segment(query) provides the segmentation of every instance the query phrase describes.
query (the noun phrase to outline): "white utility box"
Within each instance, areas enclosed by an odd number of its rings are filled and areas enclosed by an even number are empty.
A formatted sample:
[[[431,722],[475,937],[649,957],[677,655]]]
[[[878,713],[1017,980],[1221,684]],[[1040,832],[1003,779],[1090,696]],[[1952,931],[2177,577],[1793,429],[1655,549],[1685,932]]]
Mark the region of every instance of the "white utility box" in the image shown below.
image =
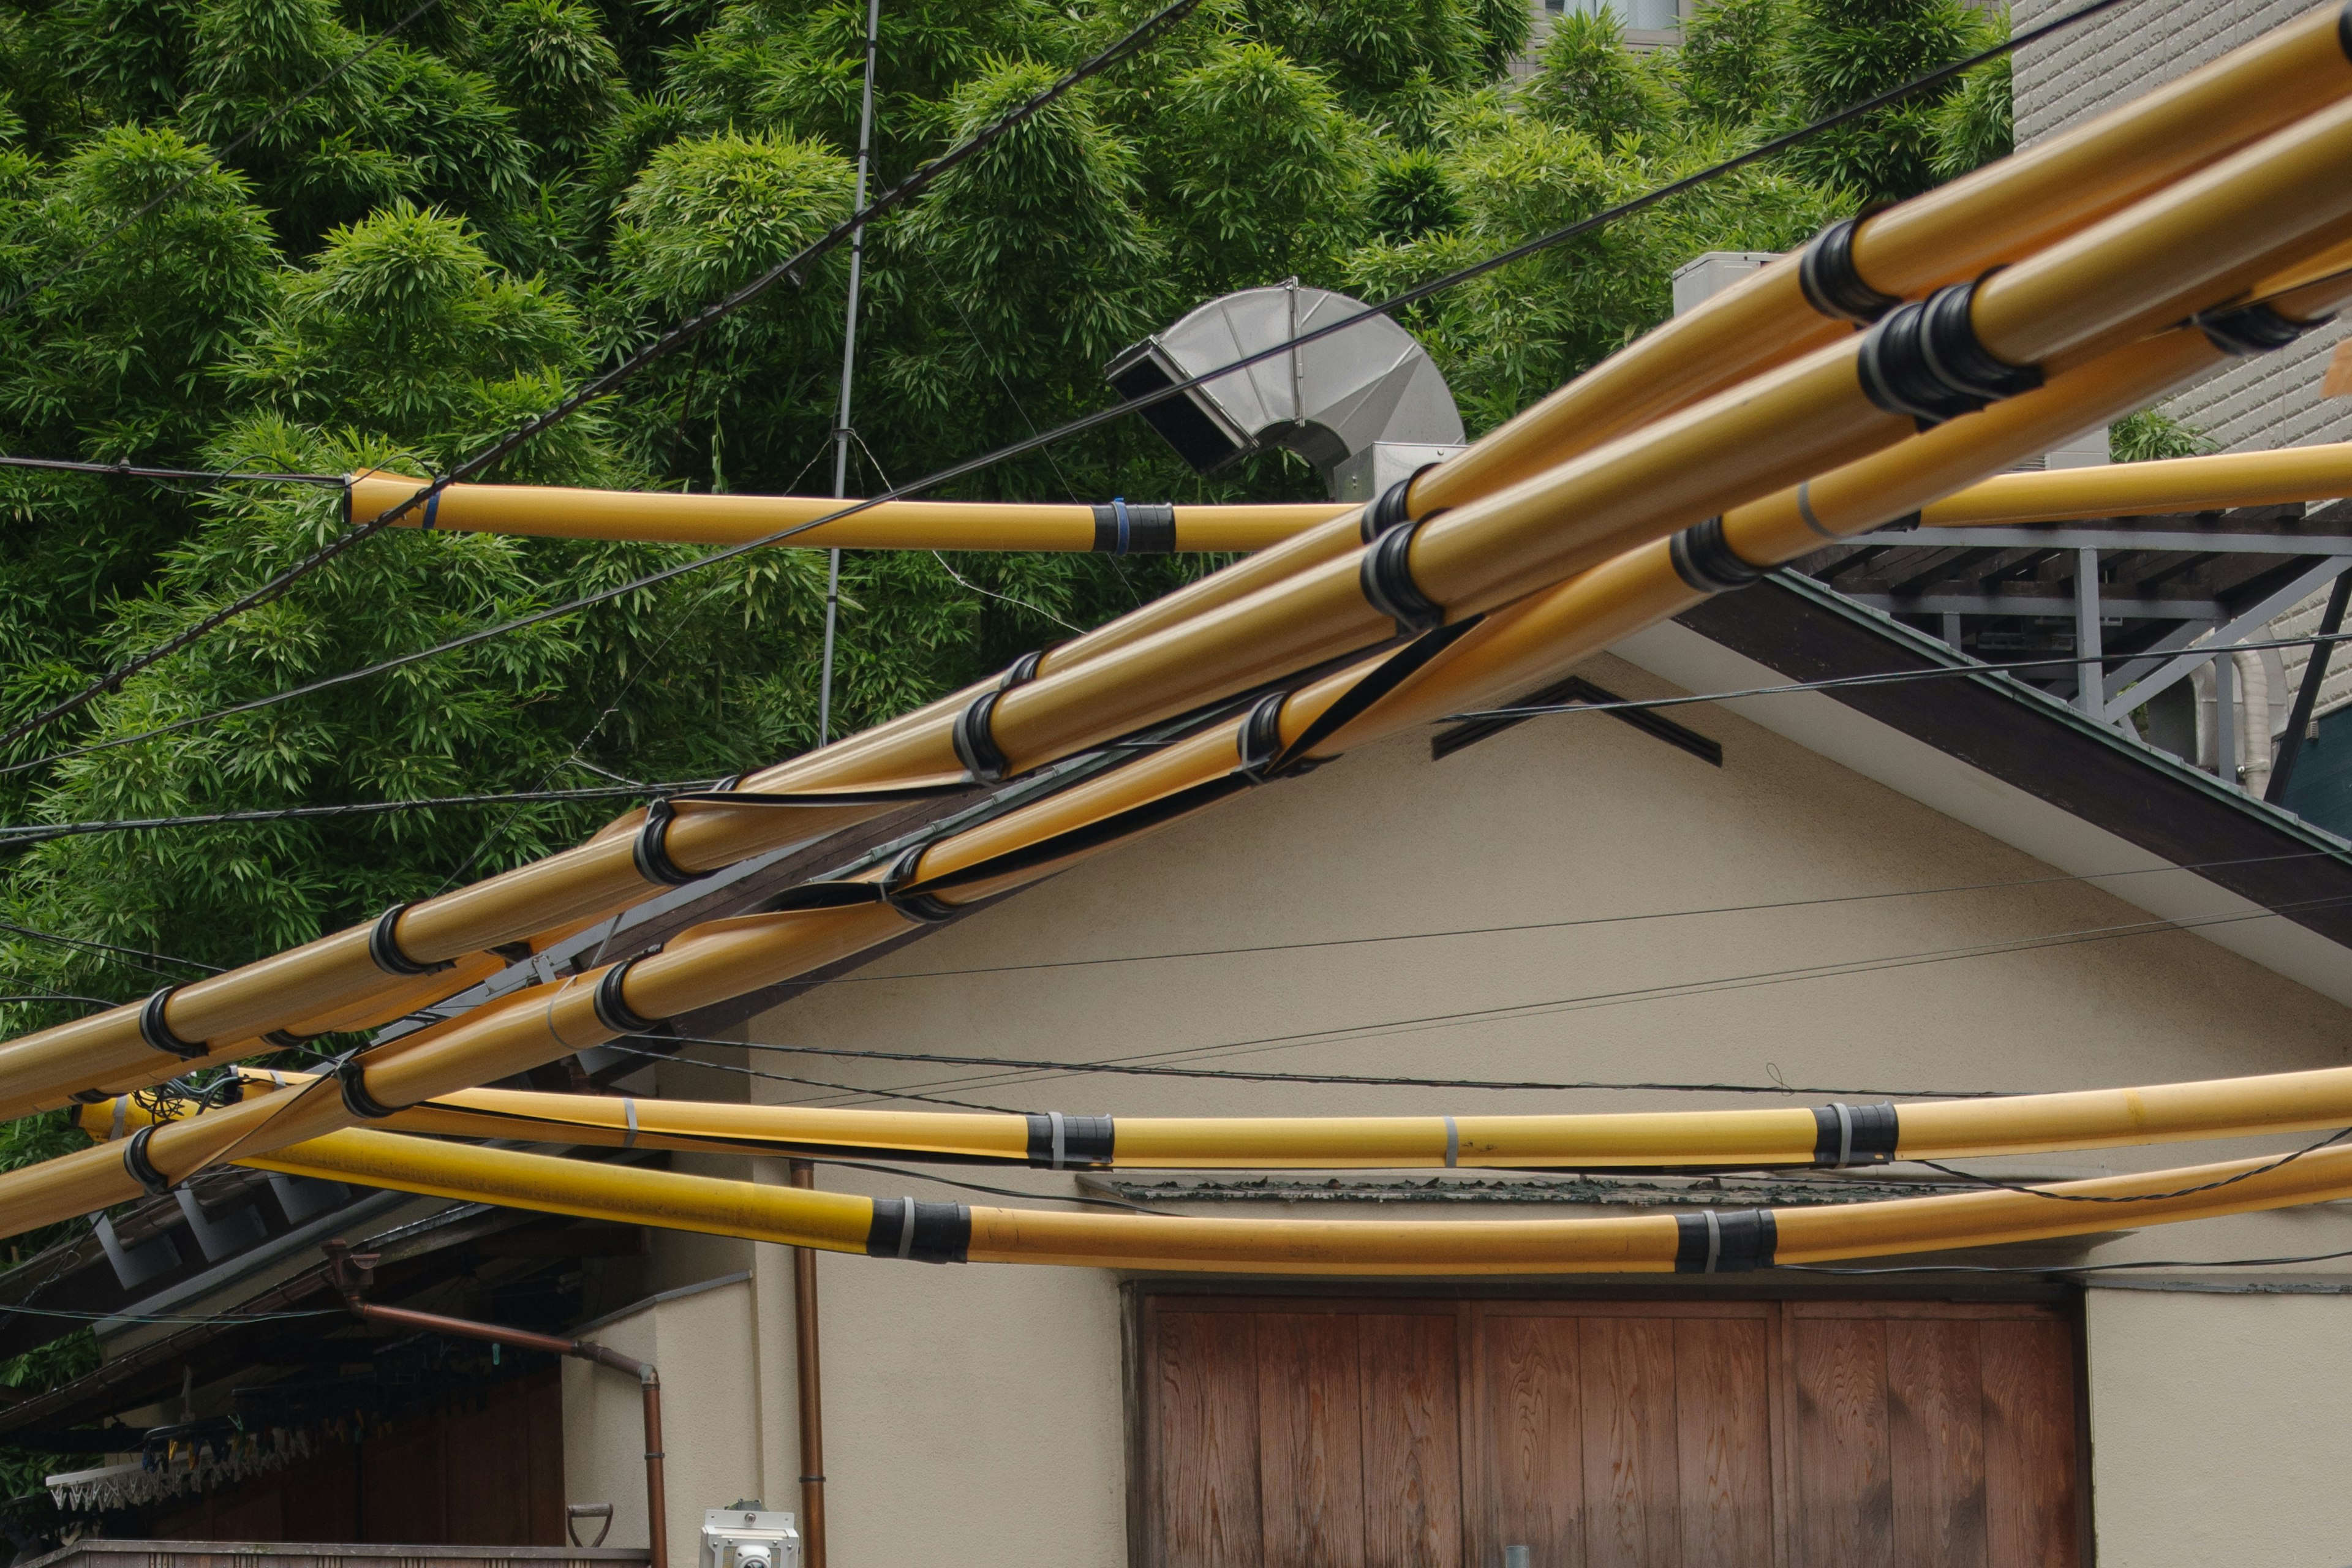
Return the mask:
[[[700,1568],[800,1568],[800,1540],[793,1512],[761,1510],[755,1508],[706,1510],[701,1534]]]

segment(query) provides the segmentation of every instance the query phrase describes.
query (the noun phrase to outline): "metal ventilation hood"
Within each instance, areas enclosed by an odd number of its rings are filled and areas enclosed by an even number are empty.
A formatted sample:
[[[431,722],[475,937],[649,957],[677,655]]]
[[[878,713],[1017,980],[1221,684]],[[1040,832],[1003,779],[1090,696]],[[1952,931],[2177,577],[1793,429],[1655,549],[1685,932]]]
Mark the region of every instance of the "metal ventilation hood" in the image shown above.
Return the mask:
[[[1213,379],[1143,409],[1143,416],[1198,472],[1213,472],[1251,453],[1277,446],[1297,452],[1317,467],[1339,496],[1342,473],[1382,443],[1444,449],[1463,443],[1464,427],[1449,388],[1427,353],[1411,334],[1385,316],[1371,316],[1330,335]],[[1161,332],[1119,353],[1106,370],[1121,395],[1132,401],[1366,310],[1360,300],[1292,281],[1239,291],[1202,305]]]

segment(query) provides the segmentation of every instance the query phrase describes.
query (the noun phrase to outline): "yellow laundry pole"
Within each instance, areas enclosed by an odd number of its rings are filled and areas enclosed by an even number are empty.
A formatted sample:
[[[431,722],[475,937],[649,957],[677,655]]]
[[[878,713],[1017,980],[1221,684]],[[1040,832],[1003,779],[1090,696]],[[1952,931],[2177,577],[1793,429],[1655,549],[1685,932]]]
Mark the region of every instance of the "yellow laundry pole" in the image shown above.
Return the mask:
[[[2099,1234],[2124,1222],[2141,1226],[2327,1202],[2352,1195],[2352,1150],[2322,1150],[2284,1165],[2263,1158],[2051,1184],[2040,1188],[1805,1206],[1507,1221],[1276,1219],[1062,1212],[848,1194],[637,1169],[362,1131],[348,1131],[238,1163],[282,1173],[618,1223],[630,1223],[921,1262],[998,1263],[1288,1275],[1426,1276],[1627,1272],[1728,1272]],[[2230,1181],[2230,1184],[2180,1196],[2162,1195]]]
[[[1921,509],[1921,525],[1939,527],[1991,526],[2192,512],[2241,507],[2328,500],[2352,496],[2352,442],[2002,475],[1976,484]]]
[[[1211,505],[1116,501],[1096,504],[887,500],[839,521],[823,521],[850,502],[830,498],[614,490],[496,484],[457,484],[396,520],[395,526],[514,535],[730,546],[751,542],[791,528],[803,530],[779,542],[793,548],[828,549],[1088,552],[1120,554],[1256,552],[1358,508],[1347,502]],[[428,488],[424,479],[375,470],[351,476],[346,493],[346,521],[365,521]]]

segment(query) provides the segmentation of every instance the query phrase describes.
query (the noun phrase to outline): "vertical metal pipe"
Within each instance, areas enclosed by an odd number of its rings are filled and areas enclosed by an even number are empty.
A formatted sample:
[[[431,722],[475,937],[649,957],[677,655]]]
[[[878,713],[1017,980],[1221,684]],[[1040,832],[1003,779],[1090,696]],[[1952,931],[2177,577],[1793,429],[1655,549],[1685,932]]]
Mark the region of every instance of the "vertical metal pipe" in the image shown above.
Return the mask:
[[[643,1419],[648,1519],[649,1568],[667,1568],[665,1456],[661,1420],[660,1388],[657,1372],[651,1364],[640,1363],[639,1372],[643,1398]]]
[[[2095,721],[2104,721],[2105,709],[2098,555],[2096,549],[2076,550],[2076,644],[2078,679],[2076,707]]]
[[[815,1250],[796,1247],[794,1253],[796,1353],[803,1516],[801,1525],[803,1568],[824,1568],[826,1545],[817,1286]],[[813,1163],[803,1160],[790,1161],[791,1184],[806,1190],[814,1188]]]
[[[2238,783],[2239,723],[2233,689],[2235,674],[2234,654],[2225,649],[2210,662],[2214,694],[2215,764],[2217,776],[2224,783]]]
[[[845,340],[834,439],[836,449],[833,494],[837,500],[845,496],[856,343],[862,272],[864,226],[861,222],[852,230],[845,315]],[[856,162],[853,215],[863,215],[866,203],[878,38],[879,0],[869,0],[866,37],[864,86]],[[832,693],[839,595],[840,550],[829,550],[824,628],[819,725],[819,745],[829,743]]]
[[[2263,797],[2270,804],[2283,804],[2302,749],[2318,695],[2326,675],[2334,643],[2323,640],[2313,646]],[[2322,638],[2333,637],[2341,631],[2352,591],[2352,571],[2336,577],[2318,630]]]

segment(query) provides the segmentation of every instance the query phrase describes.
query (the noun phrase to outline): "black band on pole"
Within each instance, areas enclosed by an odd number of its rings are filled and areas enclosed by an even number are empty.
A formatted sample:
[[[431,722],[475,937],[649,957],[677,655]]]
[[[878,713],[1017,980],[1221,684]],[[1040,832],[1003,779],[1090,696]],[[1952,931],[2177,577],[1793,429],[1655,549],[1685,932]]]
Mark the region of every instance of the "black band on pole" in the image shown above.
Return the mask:
[[[2333,320],[2333,315],[2312,321],[2298,321],[2285,316],[2263,302],[2235,308],[2200,312],[2191,319],[2216,348],[2233,356],[2245,357],[2269,353],[2291,343],[2308,331]]]
[[[1279,758],[1282,749],[1281,713],[1291,694],[1278,691],[1261,699],[1253,708],[1237,732],[1237,744],[1241,771],[1256,782],[1264,782],[1272,764]]]
[[[2352,0],[2347,0],[2347,4],[2339,12],[2337,25],[2337,37],[2340,48],[2348,59],[2352,59]]]
[[[399,919],[411,905],[400,902],[390,907],[381,915],[370,933],[368,948],[371,960],[380,971],[390,975],[410,977],[437,973],[454,967],[454,960],[422,963],[408,956],[398,944],[396,929]]]
[[[1861,388],[1873,404],[1888,413],[1912,416],[1926,427],[2043,384],[2040,367],[2011,365],[1994,355],[1978,339],[1969,312],[1979,280],[1940,289],[1926,301],[1904,305],[1885,316],[1864,335],[1856,362]]]
[[[1670,562],[1677,575],[1689,586],[1706,593],[1730,592],[1751,584],[1765,576],[1767,571],[1746,561],[1730,547],[1725,536],[1723,520],[1718,516],[1674,534],[1669,541]]]
[[[1422,523],[1415,521],[1399,525],[1385,531],[1364,551],[1360,574],[1360,592],[1372,607],[1394,620],[1401,635],[1414,635],[1443,623],[1444,609],[1423,595],[1411,574],[1409,551]]]
[[[147,1153],[147,1147],[157,1130],[156,1124],[150,1123],[133,1131],[125,1146],[122,1158],[125,1170],[145,1193],[156,1196],[164,1195],[173,1190],[173,1183],[152,1163]]]
[[[675,816],[675,805],[667,797],[657,797],[647,804],[644,823],[632,842],[633,860],[641,878],[654,885],[677,887],[696,880],[698,875],[678,866],[667,852],[666,835]]]
[[[961,1263],[967,1261],[971,1235],[971,1212],[962,1204],[922,1202],[910,1198],[875,1198],[865,1251],[874,1258],[894,1258],[929,1263]]]
[[[155,1050],[184,1059],[194,1059],[206,1055],[206,1047],[203,1041],[191,1041],[176,1034],[169,1026],[165,1012],[169,999],[179,987],[175,985],[167,985],[153,993],[142,1006],[138,1021],[139,1033],[143,1042]]]
[[[1404,479],[1391,485],[1365,507],[1360,521],[1360,533],[1363,542],[1370,543],[1389,531],[1415,521],[1409,510],[1410,489],[1422,475],[1442,465],[1433,461],[1420,466]]]
[[[919,863],[929,845],[916,845],[899,855],[881,882],[883,900],[907,917],[926,923],[940,923],[955,918],[958,909],[929,894],[905,892],[900,889],[917,879]]]
[[[280,1029],[265,1032],[260,1037],[266,1043],[282,1049],[299,1048],[309,1041],[320,1037],[298,1034],[292,1031]]]
[[[1898,1109],[1889,1100],[1867,1105],[1850,1105],[1839,1102],[1813,1109],[1817,1134],[1813,1164],[1834,1169],[1855,1165],[1885,1163],[1895,1158],[1899,1138]]]
[[[1866,325],[1874,323],[1903,302],[1900,296],[1886,294],[1870,285],[1860,277],[1852,251],[1858,219],[1841,220],[1822,231],[1803,250],[1799,264],[1799,282],[1806,300],[1821,315]]]
[[[1675,1269],[1677,1273],[1719,1273],[1750,1271],[1772,1267],[1777,1243],[1777,1226],[1769,1209],[1709,1210],[1675,1215],[1678,1234]]]
[[[1111,554],[1163,554],[1174,552],[1176,545],[1175,514],[1172,503],[1129,503],[1119,498],[1109,502],[1093,504],[1094,533],[1093,551]]]
[[[1040,648],[1025,653],[1006,668],[1000,679],[998,690],[1007,691],[1034,680],[1037,677],[1042,660],[1047,650]]]
[[[79,1105],[89,1105],[104,1103],[117,1097],[104,1089],[85,1089],[73,1091],[67,1096],[68,1101]]]
[[[380,1121],[404,1108],[386,1105],[370,1092],[365,1083],[363,1065],[358,1057],[349,1057],[339,1062],[334,1070],[342,1102],[349,1112],[357,1119]]]
[[[592,997],[593,1011],[599,1022],[617,1035],[625,1036],[648,1034],[659,1027],[660,1021],[646,1017],[627,1005],[623,989],[629,971],[646,954],[626,960],[609,968],[597,984]]]
[[[992,715],[1005,689],[1002,687],[982,693],[957,715],[950,735],[955,753],[972,778],[981,783],[994,783],[1003,778],[1009,762],[992,736]]]
[[[1112,1164],[1114,1156],[1114,1119],[1109,1116],[1069,1116],[1059,1112],[1028,1113],[1027,1159],[1030,1166],[1045,1169],[1103,1168]]]

